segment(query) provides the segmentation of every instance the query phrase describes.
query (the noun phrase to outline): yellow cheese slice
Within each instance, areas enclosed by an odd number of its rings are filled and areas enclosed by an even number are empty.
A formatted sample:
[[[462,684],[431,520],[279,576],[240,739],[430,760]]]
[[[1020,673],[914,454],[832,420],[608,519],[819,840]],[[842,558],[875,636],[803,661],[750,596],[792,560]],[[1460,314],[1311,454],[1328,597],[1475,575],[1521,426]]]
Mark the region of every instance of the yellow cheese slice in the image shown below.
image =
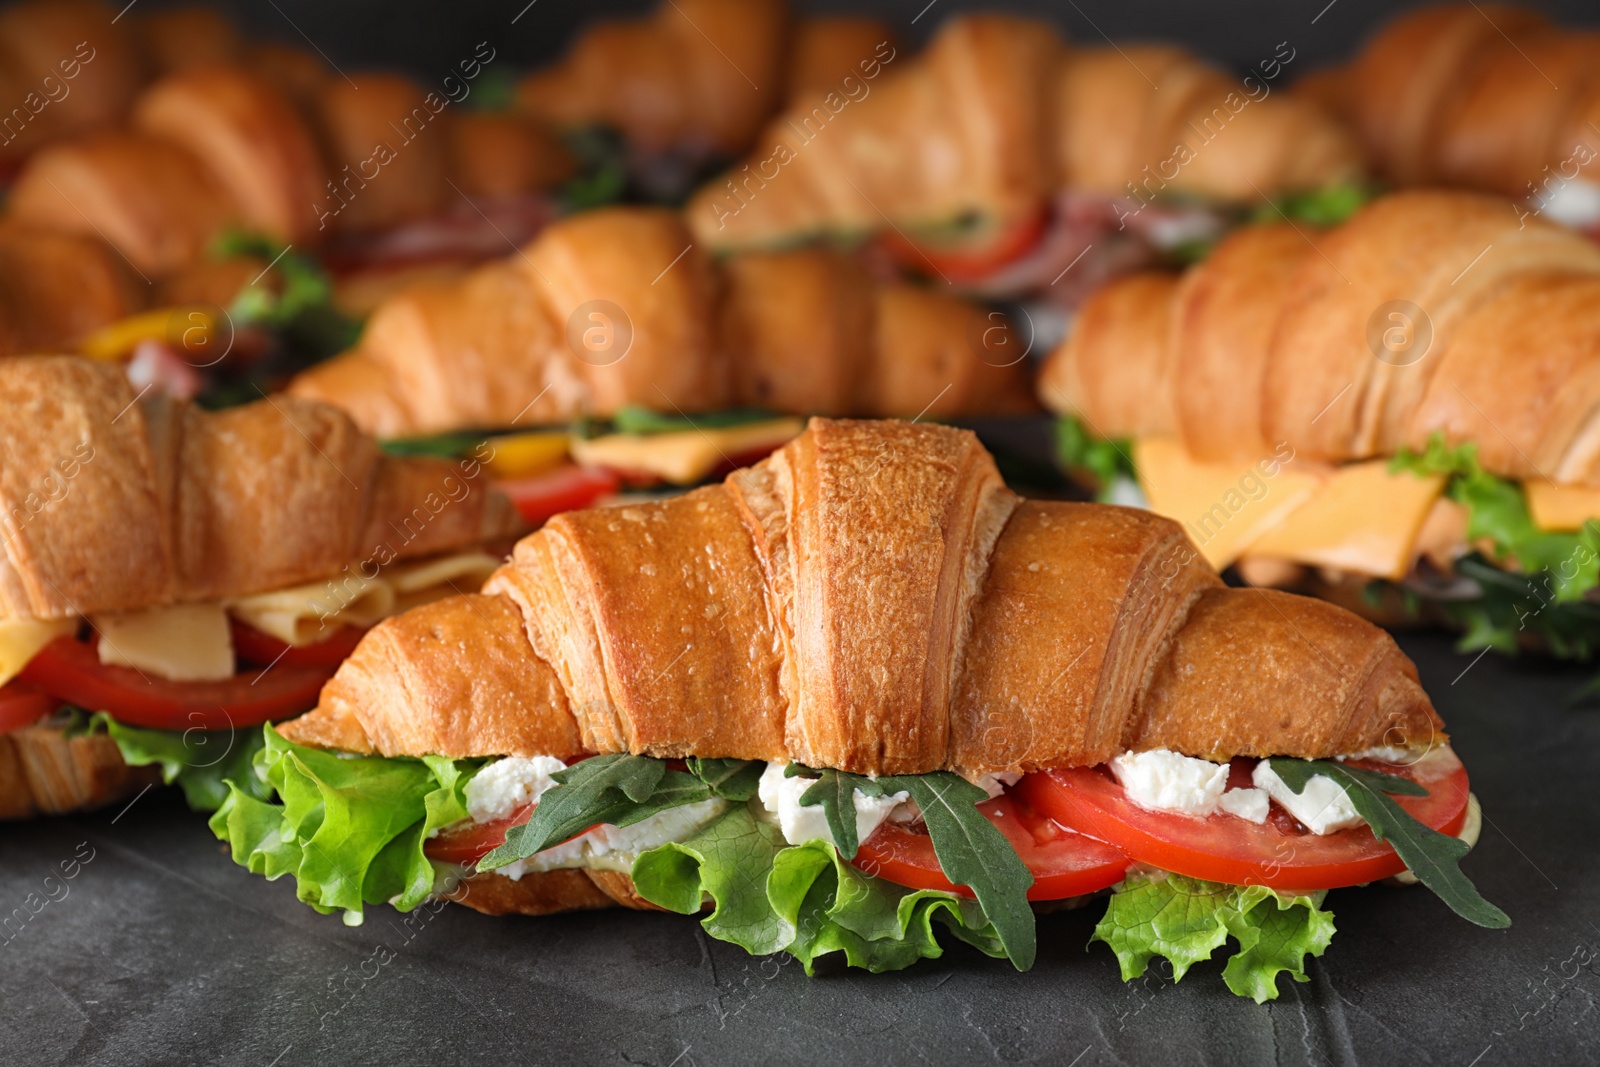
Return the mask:
[[[1403,578],[1412,566],[1418,532],[1447,480],[1441,475],[1418,476],[1409,472],[1389,472],[1387,460],[1375,460],[1342,466],[1311,500],[1270,529],[1250,546],[1248,555],[1277,558],[1391,579]]]
[[[91,620],[100,635],[99,652],[101,663],[129,667],[175,681],[224,681],[234,675],[235,663],[228,618],[219,603],[168,606],[139,612],[93,616]]]
[[[1270,455],[1254,463],[1196,461],[1175,438],[1149,438],[1135,442],[1133,458],[1151,510],[1179,522],[1207,560],[1219,570],[1231,564],[1263,534],[1312,498],[1328,475],[1327,467],[1291,458],[1286,462]]]
[[[1526,482],[1524,486],[1531,517],[1539,528],[1550,531],[1578,531],[1588,519],[1600,519],[1600,489],[1586,487],[1557,485],[1543,480]]]
[[[438,559],[393,568],[384,576],[395,592],[395,613],[459,593],[476,593],[499,566],[501,560],[485,552],[458,554]]]
[[[78,625],[77,619],[52,620],[14,619],[0,621],[0,686],[12,680],[43,647],[58,637],[73,633]]]
[[[367,578],[356,572],[347,571],[333,579],[230,600],[226,606],[232,615],[251,626],[293,646],[305,646],[327,638],[335,628],[345,625],[370,626],[393,613],[396,596],[392,587],[380,577]]]
[[[655,475],[673,484],[694,485],[728,461],[775,449],[801,433],[805,425],[797,417],[736,426],[645,435],[613,434],[587,440],[573,438],[572,455],[580,464]]]

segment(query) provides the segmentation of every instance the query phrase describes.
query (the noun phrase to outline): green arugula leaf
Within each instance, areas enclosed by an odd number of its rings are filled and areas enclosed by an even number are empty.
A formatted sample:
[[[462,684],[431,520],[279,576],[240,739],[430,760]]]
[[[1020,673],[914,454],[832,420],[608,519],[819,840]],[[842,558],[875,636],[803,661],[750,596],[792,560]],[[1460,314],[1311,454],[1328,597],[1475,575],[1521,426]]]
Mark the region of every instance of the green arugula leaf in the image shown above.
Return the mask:
[[[125,762],[132,766],[158,765],[165,784],[178,784],[192,810],[214,812],[227,800],[231,783],[255,800],[270,801],[273,795],[263,780],[254,773],[253,760],[265,745],[261,733],[253,728],[242,732],[201,730],[173,731],[124,726],[102,711],[89,720],[86,733],[105,731],[116,744]]]
[[[252,256],[268,261],[282,283],[281,292],[276,293],[260,286],[250,285],[241,290],[227,311],[237,323],[286,326],[310,308],[331,306],[332,286],[328,275],[313,258],[284,247],[266,235],[232,230],[214,241],[210,251],[213,258]]]
[[[715,795],[708,783],[690,773],[668,770],[666,760],[626,754],[611,754],[592,757],[551,775],[557,784],[542,795],[528,822],[510,829],[505,842],[479,861],[478,870],[491,870],[538,853],[602,823],[624,827],[671,808],[708,799]]]
[[[928,774],[878,778],[876,785],[886,792],[906,791],[919,806],[941,868],[952,883],[971,888],[1010,959],[1020,972],[1030,969],[1036,957],[1035,917],[1025,894],[1035,881],[1004,834],[975,806],[988,798],[985,790],[948,771]]]
[[[405,457],[427,457],[451,459],[463,457],[485,440],[484,434],[468,432],[452,432],[435,435],[404,438],[394,438],[380,441],[380,446],[387,454]]]
[[[593,126],[569,131],[564,138],[568,148],[579,161],[579,173],[559,190],[557,198],[564,212],[569,213],[591,210],[620,200],[626,193],[628,181],[627,147],[615,131]]]
[[[757,795],[760,779],[765,769],[765,762],[757,760],[718,759],[703,759],[691,757],[686,760],[690,773],[706,784],[715,795],[735,802],[745,802]]]
[[[1287,972],[1294,981],[1306,982],[1305,956],[1321,956],[1335,933],[1331,913],[1319,909],[1323,894],[1284,894],[1263,886],[1234,886],[1160,872],[1132,873],[1114,892],[1091,940],[1108,943],[1118,959],[1124,981],[1143,976],[1152,958],[1160,955],[1171,961],[1174,981],[1180,981],[1194,963],[1208,959],[1232,937],[1240,947],[1224,967],[1223,978],[1231,991],[1260,1003],[1277,997],[1276,975]]]
[[[1059,461],[1067,470],[1085,473],[1094,480],[1097,499],[1105,503],[1119,479],[1137,481],[1137,476],[1131,456],[1131,443],[1125,439],[1107,439],[1099,437],[1075,416],[1062,416],[1055,423],[1056,452]]]
[[[868,777],[834,769],[813,770],[791,763],[785,770],[785,777],[803,776],[816,779],[816,784],[808,788],[800,797],[801,806],[821,806],[835,845],[846,859],[853,859],[859,849],[854,794],[859,792],[868,797],[881,797],[886,792],[879,781]]]
[[[1424,826],[1402,808],[1388,794],[1426,795],[1426,790],[1409,781],[1327,760],[1311,761],[1275,758],[1269,761],[1272,769],[1296,795],[1302,792],[1311,778],[1320,774],[1335,780],[1379,840],[1388,841],[1415,876],[1460,916],[1480,926],[1495,929],[1509,928],[1511,920],[1503,911],[1483,898],[1459,867],[1459,862],[1470,850],[1468,843]]]

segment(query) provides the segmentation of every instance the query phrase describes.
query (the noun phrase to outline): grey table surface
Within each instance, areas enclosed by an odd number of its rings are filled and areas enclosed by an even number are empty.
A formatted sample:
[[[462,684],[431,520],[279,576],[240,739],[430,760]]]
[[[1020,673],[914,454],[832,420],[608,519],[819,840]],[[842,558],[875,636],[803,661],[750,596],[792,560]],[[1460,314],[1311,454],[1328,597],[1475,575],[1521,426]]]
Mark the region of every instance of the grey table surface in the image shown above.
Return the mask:
[[[1039,965],[1025,975],[959,946],[904,973],[875,976],[830,968],[808,979],[799,967],[709,940],[689,917],[611,912],[538,919],[485,917],[450,905],[406,924],[389,908],[374,908],[364,926],[350,929],[297,903],[289,880],[269,883],[232,864],[204,825],[174,795],[156,789],[125,811],[0,826],[0,918],[38,892],[61,862],[92,855],[37,914],[0,942],[0,1061],[9,1064],[535,1064],[573,1062],[630,1064],[1039,1062],[1063,1064],[1523,1064],[1600,1062],[1600,809],[1591,798],[1600,773],[1600,710],[1565,706],[1588,673],[1578,668],[1459,655],[1441,634],[1402,635],[1449,725],[1487,816],[1482,842],[1466,863],[1479,888],[1514,916],[1510,931],[1486,932],[1455,918],[1427,891],[1376,887],[1331,893],[1339,933],[1304,985],[1281,980],[1282,999],[1261,1008],[1226,992],[1215,964],[1200,964],[1178,985],[1155,978],[1124,985],[1105,946],[1085,948],[1098,908],[1041,919]]]

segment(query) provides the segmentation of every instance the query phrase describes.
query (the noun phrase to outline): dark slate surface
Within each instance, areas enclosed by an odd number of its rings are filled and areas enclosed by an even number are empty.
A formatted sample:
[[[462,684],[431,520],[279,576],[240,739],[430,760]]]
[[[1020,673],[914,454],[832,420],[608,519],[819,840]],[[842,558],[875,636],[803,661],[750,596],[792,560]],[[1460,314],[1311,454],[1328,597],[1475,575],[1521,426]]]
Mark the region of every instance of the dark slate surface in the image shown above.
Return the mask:
[[[1470,769],[1488,821],[1468,868],[1483,892],[1513,914],[1511,931],[1485,932],[1456,919],[1426,891],[1377,887],[1332,893],[1339,934],[1304,986],[1287,982],[1281,1000],[1263,1008],[1228,994],[1214,965],[1198,965],[1179,986],[1154,978],[1124,986],[1104,945],[1084,950],[1098,907],[1041,920],[1039,965],[1026,976],[957,945],[942,959],[890,976],[832,971],[809,980],[798,967],[708,940],[691,918],[612,912],[543,919],[493,919],[450,906],[412,921],[381,907],[358,929],[299,905],[288,880],[270,884],[233,865],[177,797],[155,790],[124,812],[0,827],[0,914],[20,906],[64,860],[93,854],[51,902],[0,946],[0,1062],[52,1064],[538,1064],[564,1062],[635,1064],[976,1062],[1246,1064],[1567,1064],[1600,1062],[1600,809],[1591,798],[1600,773],[1600,710],[1564,707],[1584,671],[1459,656],[1439,634],[1405,637]]]

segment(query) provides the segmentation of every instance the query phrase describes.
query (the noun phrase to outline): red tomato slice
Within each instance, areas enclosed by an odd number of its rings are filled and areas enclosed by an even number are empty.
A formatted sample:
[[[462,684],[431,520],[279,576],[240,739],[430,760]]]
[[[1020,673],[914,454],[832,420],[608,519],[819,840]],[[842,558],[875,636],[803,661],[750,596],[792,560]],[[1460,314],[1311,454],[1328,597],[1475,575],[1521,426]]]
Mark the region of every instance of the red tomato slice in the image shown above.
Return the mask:
[[[1094,892],[1121,882],[1130,860],[1115,848],[1066,828],[1040,815],[1013,795],[1001,795],[977,806],[1001,830],[1036,880],[1027,895],[1029,900],[1056,900]],[[919,825],[885,821],[859,848],[852,865],[873,875],[907,887],[950,891],[969,898],[973,895],[969,888],[951,883],[939,865],[930,836]]]
[[[1378,840],[1365,825],[1322,836],[1311,834],[1274,804],[1272,815],[1260,825],[1221,812],[1204,818],[1144,809],[1133,804],[1105,766],[1056,770],[1029,775],[1016,786],[1019,794],[1040,811],[1067,826],[1115,846],[1135,860],[1176,873],[1222,883],[1306,891],[1367,883],[1399,874],[1406,866],[1389,844]],[[1408,778],[1430,790],[1426,797],[1395,796],[1400,805],[1420,822],[1442,833],[1456,834],[1465,822],[1469,789],[1466,771],[1448,748],[1411,767],[1353,760],[1350,765]]]
[[[57,699],[29,686],[13,681],[0,688],[0,735],[31,725],[50,714],[61,703]]]
[[[556,514],[589,506],[601,498],[617,491],[620,481],[616,473],[601,469],[567,465],[555,470],[525,478],[495,482],[494,486],[510,498],[525,521],[534,526],[540,525]]]
[[[917,241],[896,231],[884,235],[883,243],[897,263],[909,270],[925,273],[930,267],[954,283],[975,283],[983,280],[1000,268],[1023,257],[1036,246],[1044,234],[1048,219],[1048,212],[1042,208],[1016,220],[995,226],[976,237],[953,242]]]
[[[239,662],[262,666],[311,666],[337,668],[354,650],[366,631],[358,627],[342,626],[331,631],[328,637],[310,645],[295,647],[233,618],[231,622],[232,642]]]
[[[492,850],[503,844],[510,829],[529,821],[536,804],[530,803],[519,808],[508,818],[486,823],[477,823],[467,820],[443,830],[435,837],[424,841],[424,853],[429,859],[441,862],[473,866]]]
[[[244,673],[222,682],[174,682],[128,668],[101,664],[95,644],[69,636],[58,638],[39,652],[22,671],[18,678],[63,701],[93,711],[106,711],[122,723],[149,728],[178,730],[244,728],[299,714],[315,706],[322,686],[333,675],[333,667],[279,665],[259,673]]]

